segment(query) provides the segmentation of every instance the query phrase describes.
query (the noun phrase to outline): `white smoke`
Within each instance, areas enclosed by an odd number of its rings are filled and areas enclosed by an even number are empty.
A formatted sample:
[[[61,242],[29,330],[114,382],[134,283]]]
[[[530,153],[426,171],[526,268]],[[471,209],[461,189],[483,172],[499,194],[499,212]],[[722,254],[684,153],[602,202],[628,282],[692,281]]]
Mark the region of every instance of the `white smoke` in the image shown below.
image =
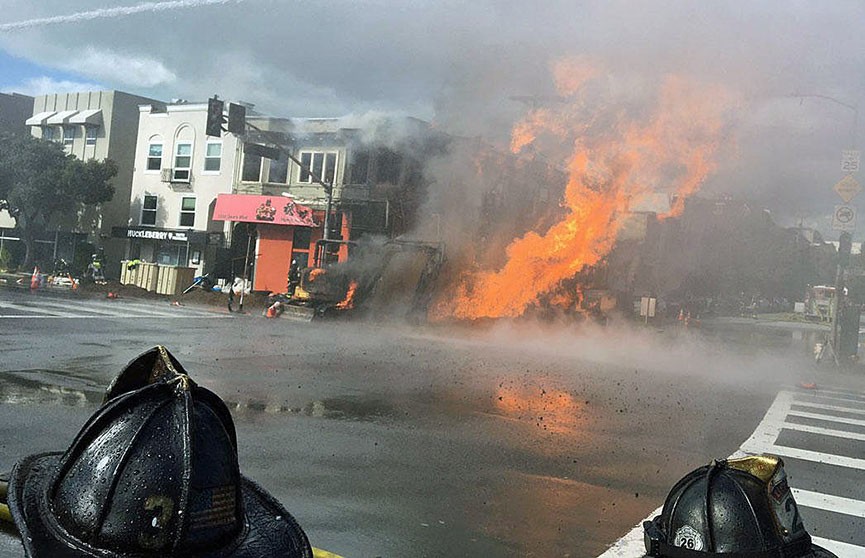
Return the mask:
[[[12,31],[65,23],[72,23],[97,19],[120,17],[148,12],[156,12],[218,4],[240,3],[246,0],[171,0],[160,2],[147,2],[132,6],[109,8],[104,8],[71,14],[33,19],[10,23],[0,24],[0,32],[7,31]]]

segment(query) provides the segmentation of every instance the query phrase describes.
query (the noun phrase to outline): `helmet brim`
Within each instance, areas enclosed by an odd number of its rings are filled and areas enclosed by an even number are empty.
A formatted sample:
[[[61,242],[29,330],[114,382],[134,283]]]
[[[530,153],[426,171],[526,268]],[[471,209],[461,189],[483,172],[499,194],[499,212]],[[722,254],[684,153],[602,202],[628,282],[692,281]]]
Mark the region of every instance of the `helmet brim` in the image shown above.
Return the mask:
[[[16,464],[10,476],[8,495],[8,504],[28,557],[50,556],[54,558],[90,558],[97,556],[124,558],[124,554],[91,548],[86,544],[70,537],[58,523],[50,506],[48,490],[63,453],[46,453],[26,457]],[[313,558],[309,541],[297,522],[280,503],[252,480],[242,476],[241,488],[245,513],[245,528],[234,540],[218,549],[183,554],[192,558],[255,558],[263,556],[282,556],[290,558]]]
[[[811,552],[803,558],[838,558],[835,554],[815,544],[812,544]]]

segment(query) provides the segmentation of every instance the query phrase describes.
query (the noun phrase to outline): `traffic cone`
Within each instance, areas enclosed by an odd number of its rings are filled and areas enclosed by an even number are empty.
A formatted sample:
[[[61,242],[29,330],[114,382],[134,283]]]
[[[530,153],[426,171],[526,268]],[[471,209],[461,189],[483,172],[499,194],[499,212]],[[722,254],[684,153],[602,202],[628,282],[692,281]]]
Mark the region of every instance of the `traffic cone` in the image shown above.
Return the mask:
[[[119,298],[118,294],[111,291],[110,290],[107,294],[107,298],[110,299],[115,299]]]
[[[683,321],[684,319],[684,310],[682,309],[680,309],[680,311],[678,315],[678,321]]]
[[[30,286],[31,290],[37,290],[40,285],[40,275],[38,265],[34,269],[31,279]]]
[[[275,318],[276,316],[276,305],[274,304],[267,308],[265,316],[267,317],[265,318]]]

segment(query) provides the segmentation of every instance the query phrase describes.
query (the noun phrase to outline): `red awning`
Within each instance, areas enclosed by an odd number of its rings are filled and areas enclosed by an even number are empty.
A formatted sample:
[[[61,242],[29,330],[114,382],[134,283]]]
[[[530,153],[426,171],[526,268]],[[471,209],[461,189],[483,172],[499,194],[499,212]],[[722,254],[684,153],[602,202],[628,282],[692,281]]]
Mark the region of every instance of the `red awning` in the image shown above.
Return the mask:
[[[213,220],[274,224],[313,227],[317,226],[313,219],[313,211],[308,207],[298,204],[291,198],[279,196],[245,195],[241,194],[219,194],[216,203]]]

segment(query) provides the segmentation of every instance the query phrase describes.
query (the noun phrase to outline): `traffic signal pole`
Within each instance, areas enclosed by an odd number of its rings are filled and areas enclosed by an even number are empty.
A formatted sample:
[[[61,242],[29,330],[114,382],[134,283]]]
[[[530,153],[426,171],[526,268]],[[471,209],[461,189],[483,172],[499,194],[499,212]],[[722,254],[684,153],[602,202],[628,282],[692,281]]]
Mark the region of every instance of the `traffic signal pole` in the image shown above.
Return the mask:
[[[226,131],[240,137],[245,137],[247,127],[263,134],[268,132],[246,121],[245,106],[237,104],[229,103],[229,118],[224,117],[224,101],[220,100],[215,96],[208,100],[208,107],[206,131],[208,136],[221,137],[221,132]],[[275,142],[275,147],[252,143],[244,142],[244,153],[252,153],[267,158],[273,158],[273,151],[286,156],[296,164],[316,182],[324,188],[326,196],[326,205],[324,221],[323,240],[328,241],[330,237],[330,219],[333,201],[333,182],[326,182],[308,166],[304,164],[291,153],[289,149]],[[227,128],[223,128],[222,124],[228,124]]]

